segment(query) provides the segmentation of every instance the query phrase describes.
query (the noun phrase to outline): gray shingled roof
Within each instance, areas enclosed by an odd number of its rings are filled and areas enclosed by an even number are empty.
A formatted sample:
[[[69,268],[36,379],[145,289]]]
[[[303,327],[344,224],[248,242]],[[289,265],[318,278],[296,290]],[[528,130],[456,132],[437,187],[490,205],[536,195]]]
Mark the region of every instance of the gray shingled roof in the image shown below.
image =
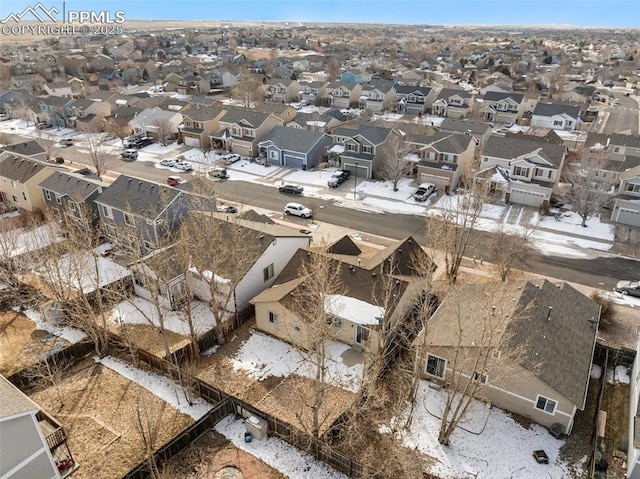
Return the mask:
[[[7,380],[4,376],[0,375],[0,418],[12,416],[39,410],[38,405]]]
[[[353,137],[360,135],[375,145],[382,144],[388,136],[392,130],[388,128],[372,126],[366,124],[360,126],[357,130],[346,128],[338,128],[333,132],[337,136]]]
[[[464,332],[463,345],[473,346],[481,340],[482,328],[477,325],[484,323],[491,307],[507,321],[498,346],[499,350],[570,400],[583,410],[585,402],[597,327],[589,321],[598,321],[600,309],[596,303],[565,283],[555,284],[543,279],[520,282],[470,284],[456,286],[446,297],[429,322],[427,344],[433,346],[453,346],[458,342],[457,321],[452,320],[459,317],[463,324]]]
[[[179,195],[184,194],[181,190],[153,182],[125,175],[121,175],[98,196],[95,202],[106,205],[121,211],[125,211],[146,218],[154,219],[158,217],[166,208],[170,203],[176,199]]]
[[[40,172],[46,168],[46,166],[38,162],[23,158],[17,157],[8,157],[0,160],[0,176],[24,184]]]
[[[487,101],[498,102],[505,99],[510,98],[515,102],[519,104],[523,101],[524,95],[520,94],[510,93],[491,91],[487,91],[483,97],[484,100]]]
[[[260,112],[246,109],[230,107],[225,107],[226,112],[221,119],[224,123],[235,124],[245,121],[246,122],[255,128],[259,127],[272,114],[270,113]]]
[[[184,117],[188,118],[193,121],[205,122],[206,121],[212,120],[220,115],[223,110],[215,108],[194,108],[182,112]]]
[[[283,126],[276,126],[268,133],[260,143],[261,144],[267,141],[272,141],[277,148],[284,150],[305,153],[309,152],[318,141],[324,137],[330,138],[322,132],[300,129]]]
[[[566,114],[573,118],[578,118],[580,111],[580,107],[574,106],[570,106],[561,104],[553,103],[538,103],[533,111],[533,115],[547,116],[551,116],[563,114]]]
[[[445,118],[442,122],[439,127],[441,131],[447,131],[463,133],[467,131],[474,134],[484,135],[491,129],[490,125],[479,121],[468,119]]]
[[[407,95],[413,93],[420,93],[425,96],[426,96],[433,90],[429,87],[422,87],[406,85],[395,84],[396,93],[401,94]]]
[[[41,182],[39,186],[43,189],[45,189],[61,195],[65,195],[75,199],[85,199],[88,197],[102,186],[107,186],[95,181],[94,181],[65,172],[54,172]]]
[[[11,144],[0,147],[0,150],[8,152],[15,153],[25,156],[32,156],[46,152],[35,140]]]
[[[554,167],[559,168],[566,150],[567,149],[563,146],[534,139],[494,136],[490,136],[485,144],[483,154],[488,156],[510,160],[525,155],[532,154],[539,151],[539,154],[553,165]]]
[[[640,135],[611,134],[597,133],[589,133],[585,142],[585,147],[591,147],[597,144],[604,146],[610,145],[625,146],[640,148]]]
[[[456,89],[444,88],[439,93],[437,99],[447,99],[455,95],[459,96],[465,99],[471,99],[472,94],[464,90],[460,89]]]

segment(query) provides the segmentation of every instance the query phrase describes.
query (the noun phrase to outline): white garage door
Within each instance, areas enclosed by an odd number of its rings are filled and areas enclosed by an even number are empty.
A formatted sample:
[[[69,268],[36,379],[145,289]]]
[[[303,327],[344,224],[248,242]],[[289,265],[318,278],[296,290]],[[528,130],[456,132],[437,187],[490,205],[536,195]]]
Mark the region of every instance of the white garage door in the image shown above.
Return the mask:
[[[620,209],[617,216],[617,223],[633,226],[640,226],[640,212],[621,208]]]
[[[445,187],[451,187],[451,183],[450,179],[446,177],[438,176],[426,173],[420,173],[420,179],[419,183],[431,182],[435,184],[440,190],[444,191]]]
[[[531,192],[523,190],[512,189],[510,194],[509,201],[513,203],[526,205],[533,206],[537,207],[542,205],[544,201],[545,195],[543,194]]]
[[[201,146],[198,144],[200,143],[198,138],[188,137],[185,136],[184,138],[184,142],[185,146],[197,147]]]

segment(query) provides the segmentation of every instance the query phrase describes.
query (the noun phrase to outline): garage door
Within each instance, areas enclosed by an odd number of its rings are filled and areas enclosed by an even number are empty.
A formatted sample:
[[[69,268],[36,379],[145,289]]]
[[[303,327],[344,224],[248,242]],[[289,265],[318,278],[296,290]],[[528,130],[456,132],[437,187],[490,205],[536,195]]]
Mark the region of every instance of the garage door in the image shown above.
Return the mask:
[[[617,217],[617,223],[633,226],[640,226],[640,212],[626,209],[620,208]]]
[[[545,195],[543,194],[531,192],[523,190],[512,189],[509,197],[509,201],[513,203],[526,205],[533,206],[537,207],[542,205],[544,201]]]
[[[198,147],[200,146],[200,142],[198,138],[184,136],[184,142],[185,146]]]
[[[302,169],[303,167],[304,162],[303,158],[301,158],[285,154],[284,157],[284,163],[286,166],[298,168]]]
[[[418,183],[424,183],[429,182],[434,183],[441,191],[445,191],[445,187],[450,187],[451,183],[449,178],[429,174],[423,173],[420,174],[420,178]]]
[[[369,172],[368,168],[360,166],[359,164],[357,167],[357,176],[356,174],[356,165],[354,164],[345,163],[342,165],[342,169],[347,170],[351,172],[352,176],[359,178],[369,178],[369,176],[368,172]]]

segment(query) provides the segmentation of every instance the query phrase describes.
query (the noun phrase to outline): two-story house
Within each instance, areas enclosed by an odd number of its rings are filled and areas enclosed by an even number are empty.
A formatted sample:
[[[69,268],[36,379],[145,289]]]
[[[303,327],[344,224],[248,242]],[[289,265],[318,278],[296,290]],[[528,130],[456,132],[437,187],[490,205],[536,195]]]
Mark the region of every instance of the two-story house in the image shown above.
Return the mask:
[[[488,191],[500,190],[503,195],[503,199],[507,202],[538,207],[549,204],[551,195],[558,183],[566,154],[566,147],[537,139],[513,136],[502,137],[498,136],[491,136],[485,144],[481,159],[480,170],[476,176],[476,180],[487,183]],[[501,181],[495,181],[496,176],[501,177]]]
[[[439,126],[440,131],[444,132],[468,135],[473,137],[477,146],[483,145],[490,136],[492,131],[490,125],[476,120],[468,119],[445,118]]]
[[[436,93],[432,88],[428,87],[415,86],[395,84],[394,88],[396,92],[395,105],[395,110],[401,113],[416,115],[421,115],[426,113],[431,110],[434,101],[436,97]]]
[[[617,223],[630,226],[640,227],[640,161],[637,166],[628,169],[620,174],[620,184],[618,188],[618,196],[616,197],[611,217],[611,220]]]
[[[347,83],[338,81],[328,83],[325,87],[325,92],[322,96],[322,106],[333,107],[343,109],[347,109],[353,107],[357,107],[362,89],[361,83]]]
[[[580,116],[581,108],[578,106],[571,106],[562,104],[550,103],[538,103],[533,111],[531,119],[531,127],[550,128],[560,130],[577,130],[582,122]]]
[[[185,146],[200,148],[209,148],[211,144],[209,135],[220,130],[220,124],[219,120],[225,113],[223,109],[208,107],[194,109],[187,109],[182,112],[183,121],[180,127],[179,125],[180,136]]]
[[[501,123],[516,123],[521,120],[524,113],[525,103],[524,95],[520,94],[499,92],[500,91],[487,91],[478,101],[481,115],[485,121]]]
[[[75,220],[96,225],[99,218],[98,208],[93,200],[108,186],[98,179],[84,176],[68,171],[55,171],[39,184],[45,200],[45,206],[57,216],[69,220]]]
[[[298,96],[300,88],[299,84],[296,80],[286,79],[277,79],[275,78],[268,81],[265,93],[266,100],[281,103],[289,103],[298,100]]]
[[[316,98],[320,99],[326,92],[326,88],[327,82],[323,81],[314,81],[310,82],[299,82],[299,89],[298,96],[301,102],[311,105],[316,105]]]
[[[64,128],[68,126],[71,115],[70,111],[71,105],[75,102],[73,98],[60,97],[54,96],[50,96],[40,100],[39,104],[41,112],[43,113],[45,122],[57,128]]]
[[[209,135],[213,146],[219,148],[238,154],[252,158],[258,156],[258,144],[273,127],[283,125],[283,121],[271,113],[262,112],[241,108],[225,107],[225,113],[220,119],[220,130]]]
[[[34,140],[6,145],[0,147],[0,158],[8,156],[17,156],[25,158],[43,161],[48,160],[47,153],[35,140]]]
[[[444,132],[439,132],[432,136],[418,135],[408,135],[405,141],[411,150],[419,155],[417,166],[417,183],[432,182],[442,191],[447,193],[457,188],[464,174],[473,161],[476,145],[473,137],[468,135]]]
[[[369,83],[362,85],[359,101],[359,107],[372,112],[379,112],[388,110],[391,108],[396,97],[396,91],[393,85],[386,85],[379,82]]]
[[[199,94],[205,94],[209,93],[210,89],[210,81],[207,79],[199,75],[185,75],[181,80],[176,87],[176,92],[180,94],[186,95]]]
[[[396,134],[392,129],[368,125],[365,124],[356,129],[345,128],[341,127],[336,128],[332,134],[335,143],[331,150],[336,151],[336,147],[340,148],[339,156],[340,167],[351,172],[357,178],[365,178],[369,179],[373,178],[380,167],[383,159],[383,153],[391,135]]]
[[[177,138],[179,132],[178,127],[182,122],[183,118],[182,114],[179,112],[147,108],[133,117],[128,123],[135,134],[145,135],[152,138],[160,138],[160,136],[165,136],[165,140]]]
[[[326,150],[333,142],[332,137],[320,131],[303,130],[281,126],[275,126],[258,145],[260,153],[270,164],[300,168],[304,170],[313,168],[324,160]]]
[[[357,68],[353,68],[345,71],[341,73],[340,78],[340,82],[347,83],[353,83],[351,84],[359,83],[361,84],[369,81],[371,77],[365,70]]]
[[[104,234],[108,240],[135,251],[146,253],[169,242],[189,210],[190,200],[186,191],[126,175],[121,175],[94,200],[97,205]]]
[[[469,115],[473,108],[474,95],[471,93],[464,90],[460,90],[444,88],[439,93],[433,104],[433,113],[438,116],[457,118],[463,118]]]
[[[47,163],[3,152],[0,156],[0,198],[9,205],[24,211],[42,210],[45,205],[44,198],[40,189],[39,185],[43,180],[56,171],[55,164]]]

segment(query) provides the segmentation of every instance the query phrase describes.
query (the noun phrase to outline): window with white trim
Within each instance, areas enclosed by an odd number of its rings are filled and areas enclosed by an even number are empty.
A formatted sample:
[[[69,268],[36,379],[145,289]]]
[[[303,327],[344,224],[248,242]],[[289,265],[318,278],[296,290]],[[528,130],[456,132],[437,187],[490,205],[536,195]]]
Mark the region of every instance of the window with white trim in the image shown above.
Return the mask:
[[[514,175],[517,176],[524,177],[528,177],[528,173],[529,169],[527,168],[522,167],[518,166],[515,166],[514,169]]]
[[[46,200],[50,201],[52,200],[51,196],[51,192],[48,190],[44,190],[44,192]]]
[[[132,227],[135,226],[135,220],[133,216],[127,213],[124,213],[124,220],[125,224]]]
[[[481,384],[486,384],[488,381],[487,375],[483,372],[475,371],[472,376],[472,380]]]
[[[634,184],[628,183],[626,189],[627,192],[640,193],[640,184]]]
[[[111,207],[104,205],[102,205],[102,208],[104,216],[107,218],[113,219],[114,218],[113,213],[113,211]]]
[[[116,229],[114,225],[109,224],[105,224],[105,230],[107,234],[110,238],[115,238],[116,236]]]
[[[441,378],[444,378],[446,364],[446,360],[428,353],[426,363],[426,372],[427,374]]]
[[[553,400],[540,395],[538,395],[535,406],[536,408],[545,412],[549,414],[554,414],[557,404],[557,402]]]
[[[269,150],[269,159],[272,160],[277,160],[279,157],[278,152],[279,151],[271,149],[273,150]]]
[[[342,318],[337,317],[333,317],[332,323],[334,328],[337,329],[342,329],[343,325],[343,321]]]
[[[263,269],[263,276],[264,282],[266,282],[273,278],[274,274],[274,265],[273,263]]]
[[[273,324],[277,324],[278,322],[278,318],[276,314],[270,311],[269,314],[269,322]]]
[[[58,204],[62,204],[62,196],[58,194],[54,195],[56,196],[56,203]]]
[[[554,120],[553,125],[554,126],[561,126],[563,125],[563,121],[561,120]]]

